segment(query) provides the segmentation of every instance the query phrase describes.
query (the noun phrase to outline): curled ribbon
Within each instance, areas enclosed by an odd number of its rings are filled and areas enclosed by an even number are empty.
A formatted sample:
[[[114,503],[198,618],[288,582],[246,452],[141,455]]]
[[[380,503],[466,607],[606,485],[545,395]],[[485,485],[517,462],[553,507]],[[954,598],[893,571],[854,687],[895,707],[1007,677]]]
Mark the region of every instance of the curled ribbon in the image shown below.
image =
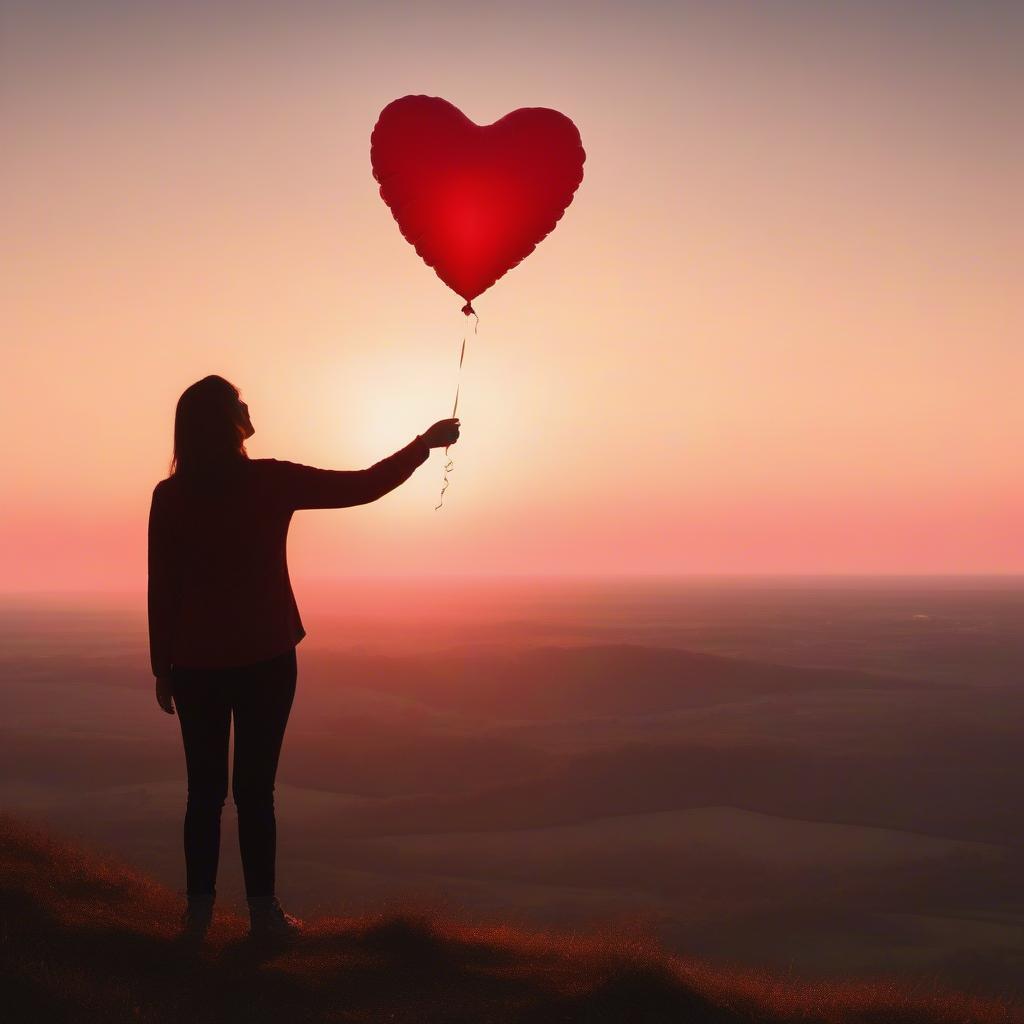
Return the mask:
[[[443,506],[445,493],[450,484],[449,473],[453,471],[454,461],[449,455],[449,446],[446,446],[444,451],[445,457],[442,484],[439,496],[439,503],[435,506],[435,510],[440,510]],[[465,353],[468,334],[468,322],[462,338],[457,374],[457,383],[452,413],[452,419],[456,417],[461,386],[461,374]],[[479,324],[479,317],[468,301],[461,311],[466,315],[467,319],[471,314],[475,319],[473,334],[477,335]]]

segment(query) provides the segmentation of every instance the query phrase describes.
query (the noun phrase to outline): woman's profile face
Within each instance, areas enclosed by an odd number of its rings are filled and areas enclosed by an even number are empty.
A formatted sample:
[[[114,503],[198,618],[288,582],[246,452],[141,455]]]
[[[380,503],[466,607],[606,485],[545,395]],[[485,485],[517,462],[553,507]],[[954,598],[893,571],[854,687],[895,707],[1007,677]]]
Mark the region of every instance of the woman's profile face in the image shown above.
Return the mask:
[[[238,417],[236,421],[243,431],[245,440],[254,435],[254,430],[249,413],[248,405],[239,397],[236,416]]]

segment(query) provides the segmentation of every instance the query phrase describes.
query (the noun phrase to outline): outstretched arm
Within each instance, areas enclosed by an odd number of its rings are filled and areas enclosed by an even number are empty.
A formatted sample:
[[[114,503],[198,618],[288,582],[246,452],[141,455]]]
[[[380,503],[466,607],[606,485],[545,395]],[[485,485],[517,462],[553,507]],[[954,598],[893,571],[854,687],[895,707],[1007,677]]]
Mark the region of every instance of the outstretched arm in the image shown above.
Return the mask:
[[[287,503],[294,509],[338,508],[370,503],[385,495],[407,480],[419,465],[426,461],[431,448],[448,446],[458,440],[460,423],[455,419],[441,420],[397,452],[367,469],[355,471],[326,470],[287,462],[277,463]]]

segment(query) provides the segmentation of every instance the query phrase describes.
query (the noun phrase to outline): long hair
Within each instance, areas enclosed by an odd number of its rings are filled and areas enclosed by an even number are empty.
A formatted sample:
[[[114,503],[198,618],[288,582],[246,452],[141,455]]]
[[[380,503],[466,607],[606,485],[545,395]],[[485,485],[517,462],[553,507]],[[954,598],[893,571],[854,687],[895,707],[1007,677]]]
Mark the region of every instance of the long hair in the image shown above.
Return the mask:
[[[171,475],[205,478],[214,477],[241,458],[247,457],[244,445],[244,432],[237,419],[239,392],[235,386],[220,376],[210,375],[188,387],[177,401],[174,426],[173,454],[170,465]]]

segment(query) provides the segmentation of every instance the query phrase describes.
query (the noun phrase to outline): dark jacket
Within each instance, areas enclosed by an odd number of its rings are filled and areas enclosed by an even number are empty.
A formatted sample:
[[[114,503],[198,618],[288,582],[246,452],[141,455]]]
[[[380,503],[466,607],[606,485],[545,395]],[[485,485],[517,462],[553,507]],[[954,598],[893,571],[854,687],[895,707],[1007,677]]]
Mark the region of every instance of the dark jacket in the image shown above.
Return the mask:
[[[294,510],[347,507],[374,501],[403,483],[430,455],[426,443],[419,436],[409,445],[368,469],[357,471],[331,471],[273,459],[250,460],[240,456],[212,481],[199,482],[180,473],[160,482],[154,489],[149,520],[149,564],[148,599],[151,664],[154,675],[166,675],[172,666],[210,668],[246,665],[285,653],[305,635],[290,583],[286,561],[286,535]]]

